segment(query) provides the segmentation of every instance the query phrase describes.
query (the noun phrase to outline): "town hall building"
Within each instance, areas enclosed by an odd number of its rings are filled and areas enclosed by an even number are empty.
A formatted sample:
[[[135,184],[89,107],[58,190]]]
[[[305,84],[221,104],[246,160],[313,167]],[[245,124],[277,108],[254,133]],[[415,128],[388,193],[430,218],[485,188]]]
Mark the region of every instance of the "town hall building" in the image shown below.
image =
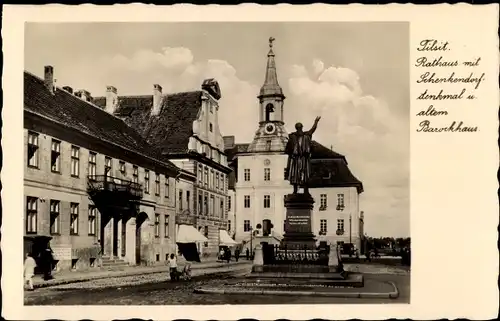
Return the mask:
[[[230,164],[234,171],[231,184],[235,191],[233,228],[235,240],[244,243],[249,243],[252,234],[262,233],[262,228],[272,225],[270,236],[278,243],[285,231],[286,209],[284,205],[284,196],[294,191],[286,176],[288,156],[284,153],[288,138],[283,116],[285,108],[285,96],[278,80],[273,42],[275,38],[270,38],[264,82],[257,97],[259,120],[254,138],[251,143],[237,144],[234,136],[224,136],[225,148]],[[350,171],[345,157],[313,140],[310,188],[310,192],[315,201],[312,218],[312,232],[321,239],[334,243],[353,243],[359,248],[360,244],[359,225],[360,210],[359,205],[359,196],[363,191],[363,185]]]

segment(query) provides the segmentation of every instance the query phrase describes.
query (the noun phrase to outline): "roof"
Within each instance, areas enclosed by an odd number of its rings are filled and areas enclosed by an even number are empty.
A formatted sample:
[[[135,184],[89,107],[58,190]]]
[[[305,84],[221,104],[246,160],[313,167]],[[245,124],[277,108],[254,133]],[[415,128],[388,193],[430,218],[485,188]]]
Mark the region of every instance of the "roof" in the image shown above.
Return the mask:
[[[108,143],[117,145],[121,147],[148,157],[162,163],[172,169],[178,170],[176,166],[169,161],[161,159],[158,152],[135,130],[120,119],[62,89],[57,89],[53,95],[45,85],[43,80],[27,72],[24,72],[24,110],[37,114],[63,124],[83,133],[93,136]]]
[[[345,156],[336,152],[313,140],[311,146],[311,158],[314,159],[330,159],[335,158],[344,159],[345,161]]]
[[[311,180],[311,188],[332,187],[338,186],[339,187],[351,186],[356,187],[359,193],[363,193],[363,186],[361,181],[360,181],[353,175],[348,166],[345,156],[330,149],[315,141],[312,141]],[[238,168],[237,159],[238,154],[247,152],[248,144],[235,144],[230,148],[225,150],[234,172],[236,172]],[[234,188],[236,177],[229,177],[229,188]]]
[[[362,182],[357,179],[352,173],[347,165],[348,164],[342,160],[344,159],[313,159],[311,162],[311,171],[310,186],[311,188],[320,187],[342,187],[349,186],[356,187],[359,193],[363,193],[363,187]]]
[[[187,153],[189,140],[192,135],[193,123],[198,117],[202,100],[202,91],[191,91],[165,95],[163,98],[159,116],[151,116],[151,111],[153,103],[153,95],[139,96],[123,96],[118,98],[118,106],[114,114],[121,118],[131,127],[138,131],[150,144],[155,146],[160,149],[162,153],[171,154]]]

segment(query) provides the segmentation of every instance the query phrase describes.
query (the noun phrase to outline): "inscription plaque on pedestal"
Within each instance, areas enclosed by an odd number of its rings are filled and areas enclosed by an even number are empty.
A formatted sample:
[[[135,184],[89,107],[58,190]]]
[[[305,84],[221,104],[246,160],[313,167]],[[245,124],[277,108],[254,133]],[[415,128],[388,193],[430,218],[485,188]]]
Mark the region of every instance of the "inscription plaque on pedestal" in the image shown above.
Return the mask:
[[[285,233],[284,235],[283,244],[289,248],[315,248],[315,243],[314,234],[312,233],[311,218],[314,200],[310,195],[304,194],[290,194],[285,197],[286,217]]]

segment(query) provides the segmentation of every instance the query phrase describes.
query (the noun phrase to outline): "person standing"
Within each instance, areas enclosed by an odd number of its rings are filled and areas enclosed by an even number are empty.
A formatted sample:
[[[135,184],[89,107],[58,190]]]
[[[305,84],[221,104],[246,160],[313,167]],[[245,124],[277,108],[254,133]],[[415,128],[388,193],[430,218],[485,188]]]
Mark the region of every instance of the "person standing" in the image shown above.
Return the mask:
[[[40,256],[44,273],[44,280],[50,280],[54,278],[52,275],[53,263],[54,261],[51,248],[50,249],[49,247],[42,251]]]
[[[246,260],[249,260],[249,250],[250,249],[246,248]]]
[[[167,263],[169,266],[170,273],[170,277],[171,281],[175,281],[178,280],[177,262],[176,259],[175,255],[172,253],[169,258]]]
[[[34,289],[33,284],[33,278],[35,273],[36,262],[30,253],[26,253],[26,258],[24,264],[24,275],[25,285],[28,284],[28,290],[32,291]]]
[[[235,251],[235,260],[237,263],[239,258],[240,252],[239,248],[236,248]]]

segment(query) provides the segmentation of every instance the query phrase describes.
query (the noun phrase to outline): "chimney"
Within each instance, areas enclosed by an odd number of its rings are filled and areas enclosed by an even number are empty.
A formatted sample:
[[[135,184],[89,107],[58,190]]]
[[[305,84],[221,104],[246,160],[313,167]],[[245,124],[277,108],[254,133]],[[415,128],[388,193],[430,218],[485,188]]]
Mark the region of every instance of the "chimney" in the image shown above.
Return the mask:
[[[154,84],[153,93],[153,106],[152,110],[151,115],[156,116],[154,115],[159,115],[161,107],[162,95],[162,87],[158,84]]]
[[[64,86],[63,89],[64,90],[71,94],[73,94],[73,88],[69,86]]]
[[[117,91],[116,87],[112,86],[107,86],[106,95],[106,102],[105,111],[111,114],[113,114],[116,110],[118,99]]]
[[[51,93],[54,93],[55,89],[54,80],[54,71],[53,66],[45,66],[44,69],[44,81],[45,85]]]
[[[234,147],[235,143],[235,136],[223,136],[224,148],[226,149],[230,149]]]

